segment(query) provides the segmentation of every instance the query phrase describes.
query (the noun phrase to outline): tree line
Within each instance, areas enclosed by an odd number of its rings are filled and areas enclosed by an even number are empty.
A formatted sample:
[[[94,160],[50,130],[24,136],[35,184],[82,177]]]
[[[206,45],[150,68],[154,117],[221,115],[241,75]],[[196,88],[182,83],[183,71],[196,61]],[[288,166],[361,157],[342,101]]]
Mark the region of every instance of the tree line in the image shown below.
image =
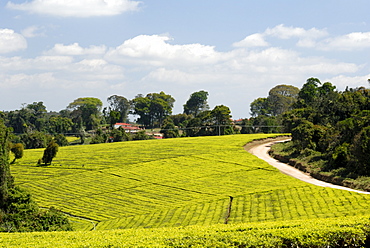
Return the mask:
[[[328,173],[332,176],[342,178],[357,179],[363,176],[370,176],[370,90],[364,87],[352,88],[347,88],[343,91],[336,90],[336,86],[329,82],[322,83],[318,78],[309,78],[301,89],[291,86],[283,85],[277,86],[270,90],[268,97],[255,99],[251,105],[251,113],[253,117],[245,121],[252,122],[262,122],[284,127],[280,131],[292,133],[292,145],[289,152],[293,157],[304,156],[312,156],[312,162],[318,164],[316,169],[324,173]]]
[[[7,127],[11,128],[16,135],[12,137],[13,143],[22,143],[25,148],[44,148],[52,139],[60,146],[69,144],[63,135],[70,134],[79,135],[82,144],[87,131],[93,131],[92,143],[106,142],[110,137],[112,141],[121,141],[135,139],[146,139],[151,138],[143,131],[133,135],[126,133],[122,130],[114,130],[113,125],[120,122],[129,122],[128,117],[129,113],[138,117],[135,124],[145,129],[160,128],[165,138],[184,136],[191,136],[225,134],[235,133],[237,130],[232,125],[230,110],[227,106],[219,105],[210,111],[208,103],[208,92],[202,90],[191,94],[187,102],[183,105],[184,109],[183,113],[175,115],[171,113],[176,99],[162,91],[158,93],[150,93],[146,95],[139,94],[133,99],[129,100],[123,96],[113,95],[107,98],[108,106],[103,108],[103,104],[100,99],[92,97],[79,98],[68,104],[66,108],[58,112],[48,112],[43,102],[35,102],[23,105],[21,109],[12,111],[0,112],[0,116]]]

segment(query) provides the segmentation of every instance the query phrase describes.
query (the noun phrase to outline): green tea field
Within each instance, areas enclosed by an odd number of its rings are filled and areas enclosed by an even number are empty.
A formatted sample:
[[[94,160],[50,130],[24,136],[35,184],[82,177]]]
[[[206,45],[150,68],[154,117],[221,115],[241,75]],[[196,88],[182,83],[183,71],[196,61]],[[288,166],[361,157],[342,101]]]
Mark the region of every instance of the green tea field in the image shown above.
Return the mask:
[[[246,152],[243,147],[249,141],[274,136],[263,134],[256,135],[236,135],[124,142],[93,145],[61,147],[51,166],[37,166],[37,160],[42,157],[43,149],[26,150],[23,158],[11,168],[17,184],[30,191],[40,207],[48,208],[53,206],[69,215],[75,230],[85,232],[91,230],[99,231],[121,229],[145,230],[149,228],[171,228],[166,230],[178,230],[168,232],[178,232],[187,226],[195,226],[202,230],[215,224],[220,228],[242,225],[263,225],[269,223],[294,227],[293,223],[317,222],[324,223],[326,219],[344,220],[349,219],[354,223],[361,218],[363,222],[369,222],[369,218],[361,217],[369,214],[370,204],[370,195],[314,186],[285,175],[265,162]]]

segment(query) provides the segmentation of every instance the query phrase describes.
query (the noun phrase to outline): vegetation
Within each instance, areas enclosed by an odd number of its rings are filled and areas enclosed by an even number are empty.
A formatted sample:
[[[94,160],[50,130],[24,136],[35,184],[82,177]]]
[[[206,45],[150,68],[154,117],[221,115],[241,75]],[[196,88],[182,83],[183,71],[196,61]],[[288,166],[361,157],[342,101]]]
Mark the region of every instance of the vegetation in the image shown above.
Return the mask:
[[[325,219],[287,221],[256,223],[250,223],[226,225],[198,226],[192,226],[176,228],[164,228],[146,229],[142,228],[122,230],[100,231],[67,232],[29,233],[0,234],[0,246],[11,248],[15,248],[32,247],[36,248],[47,247],[67,247],[71,248],[84,247],[94,247],[98,248],[109,247],[307,247],[369,247],[369,242],[368,238],[370,233],[369,226],[369,216],[365,217],[351,217],[344,219],[333,218]]]
[[[268,98],[255,100],[251,105],[252,114],[259,115],[250,121],[255,123],[257,119],[264,119],[284,126],[284,131],[292,133],[292,144],[286,144],[274,149],[279,151],[280,156],[284,154],[297,166],[310,173],[317,178],[332,182],[366,190],[370,190],[370,161],[368,157],[370,150],[370,90],[363,87],[352,89],[347,88],[344,92],[335,91],[336,87],[329,82],[322,83],[316,78],[309,78],[299,91],[289,86],[290,91],[284,90],[288,86],[277,86],[270,91]],[[246,127],[241,133],[253,132]],[[279,111],[273,111],[271,106],[278,106]],[[271,97],[276,95],[281,97]]]
[[[12,166],[12,172],[16,178],[16,183],[29,190],[37,202],[43,207],[54,206],[73,217],[69,217],[76,230],[97,230],[137,228],[148,228],[222,224],[226,222],[230,224],[273,221],[359,216],[368,213],[370,196],[351,192],[313,186],[285,175],[245,151],[242,146],[251,140],[273,136],[259,134],[257,135],[238,135],[156,140],[111,143],[85,146],[76,146],[60,147],[52,165],[45,167],[36,167],[35,162],[43,153],[42,149],[26,150],[21,162]],[[230,195],[233,199],[229,216]]]
[[[42,159],[42,162],[46,165],[51,164],[53,159],[56,155],[58,151],[59,146],[58,145],[55,141],[51,141],[48,145],[44,151]]]
[[[40,210],[27,191],[14,185],[14,180],[10,172],[9,159],[9,151],[10,145],[9,140],[10,130],[4,126],[3,122],[0,119],[0,232],[14,232],[37,231],[47,231],[68,230],[72,230],[71,226],[67,218],[57,210],[53,208],[47,211]],[[14,152],[15,158],[19,158],[21,153],[22,148],[20,145]]]

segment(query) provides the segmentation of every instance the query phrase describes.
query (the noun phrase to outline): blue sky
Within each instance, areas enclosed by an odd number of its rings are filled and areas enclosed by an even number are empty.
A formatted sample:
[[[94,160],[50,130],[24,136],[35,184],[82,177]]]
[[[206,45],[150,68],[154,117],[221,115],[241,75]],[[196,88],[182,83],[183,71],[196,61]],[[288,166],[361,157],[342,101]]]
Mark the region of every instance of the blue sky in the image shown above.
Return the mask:
[[[181,113],[185,102],[193,92],[201,90],[209,91],[209,107],[223,104],[230,108],[234,119],[249,117],[250,102],[259,97],[266,97],[270,89],[279,84],[293,85],[300,88],[309,77],[317,77],[323,82],[330,81],[340,90],[350,87],[369,86],[367,80],[370,76],[370,2],[365,0],[315,0],[311,1],[295,0],[264,0],[260,1],[242,0],[205,0],[201,1],[161,0],[12,0],[0,2],[0,110],[18,109],[25,103],[43,101],[49,111],[60,111],[77,97],[97,97],[105,103],[108,97],[115,94],[131,99],[137,95],[163,91],[176,99],[173,114]]]

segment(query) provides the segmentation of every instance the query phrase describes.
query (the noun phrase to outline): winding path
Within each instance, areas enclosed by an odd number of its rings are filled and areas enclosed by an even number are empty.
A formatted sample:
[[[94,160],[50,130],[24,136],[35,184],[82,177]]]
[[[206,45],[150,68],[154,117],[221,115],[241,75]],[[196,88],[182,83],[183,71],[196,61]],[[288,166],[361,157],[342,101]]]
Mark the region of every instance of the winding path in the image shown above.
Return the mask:
[[[285,140],[273,141],[268,141],[264,143],[254,146],[248,149],[250,153],[267,162],[274,167],[278,169],[283,173],[308,183],[319,186],[323,187],[327,187],[356,192],[364,194],[370,194],[370,192],[367,192],[353,189],[342,186],[336,185],[315,179],[299,170],[287,164],[280,162],[269,155],[268,152],[270,149],[271,145],[275,144],[275,143],[288,141],[291,139],[283,139]]]

